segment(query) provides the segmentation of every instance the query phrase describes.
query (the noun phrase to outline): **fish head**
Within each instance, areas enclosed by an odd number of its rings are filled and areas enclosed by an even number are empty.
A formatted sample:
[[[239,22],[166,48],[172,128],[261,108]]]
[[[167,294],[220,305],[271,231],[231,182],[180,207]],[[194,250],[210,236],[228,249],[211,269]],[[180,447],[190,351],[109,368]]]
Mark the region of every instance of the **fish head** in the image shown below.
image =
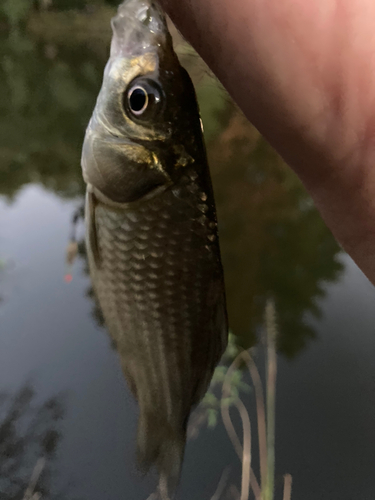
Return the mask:
[[[82,165],[85,180],[111,201],[126,203],[139,200],[177,181],[179,165],[193,160],[203,147],[199,115],[194,89],[188,74],[181,66],[175,53],[165,17],[159,6],[152,0],[127,0],[120,5],[117,16],[112,19],[113,34],[110,57],[105,70],[103,83],[92,118],[87,129],[83,150]]]

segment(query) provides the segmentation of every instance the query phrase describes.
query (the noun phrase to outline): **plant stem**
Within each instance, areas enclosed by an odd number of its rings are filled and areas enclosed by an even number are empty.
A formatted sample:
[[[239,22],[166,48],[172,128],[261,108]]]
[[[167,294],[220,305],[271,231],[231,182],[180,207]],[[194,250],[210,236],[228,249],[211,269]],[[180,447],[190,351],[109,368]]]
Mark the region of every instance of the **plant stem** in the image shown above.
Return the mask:
[[[38,498],[34,492],[36,486],[45,466],[46,461],[44,457],[40,457],[42,458],[39,458],[35,466],[28,486],[27,489],[24,494],[23,500],[33,500],[33,497]]]
[[[289,474],[285,474],[284,477],[284,487],[283,500],[290,500],[291,498],[292,480],[292,476]]]
[[[266,306],[266,343],[267,351],[266,368],[267,372],[266,395],[267,406],[266,410],[267,414],[267,481],[263,497],[264,500],[273,500],[274,492],[275,457],[275,402],[276,380],[277,367],[276,346],[276,337],[277,333],[276,329],[275,308],[273,301],[269,300]]]
[[[230,416],[229,407],[223,403],[224,399],[230,395],[230,381],[233,373],[240,363],[243,353],[240,353],[231,364],[227,372],[223,383],[221,405],[221,411],[222,419],[230,439],[242,463],[243,472],[242,481],[242,488],[241,495],[244,495],[244,491],[249,490],[248,481],[254,493],[256,500],[261,500],[260,495],[260,489],[255,475],[251,466],[251,430],[249,417],[245,407],[242,402],[243,401],[238,400],[236,406],[240,414],[243,426],[243,432],[244,446],[242,446],[236,432]],[[250,477],[247,476],[248,472],[250,472]],[[244,477],[244,470],[246,473],[246,477]]]
[[[263,388],[260,376],[254,360],[248,351],[243,351],[242,356],[248,367],[253,385],[255,390],[256,407],[257,415],[258,436],[259,444],[260,473],[261,479],[261,488],[265,488],[267,481],[267,447],[266,424],[265,404],[264,403]]]

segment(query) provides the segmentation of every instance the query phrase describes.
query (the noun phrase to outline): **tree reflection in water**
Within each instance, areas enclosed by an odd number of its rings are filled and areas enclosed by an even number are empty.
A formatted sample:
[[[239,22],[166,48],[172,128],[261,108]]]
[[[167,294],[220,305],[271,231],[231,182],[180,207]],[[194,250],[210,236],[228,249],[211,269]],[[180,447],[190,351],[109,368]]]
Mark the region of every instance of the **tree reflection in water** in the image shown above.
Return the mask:
[[[320,315],[318,300],[325,295],[325,283],[337,280],[343,268],[339,260],[340,248],[331,235],[299,180],[256,131],[235,108],[231,108],[221,115],[226,127],[207,145],[218,204],[221,243],[227,290],[230,325],[234,333],[241,338],[245,348],[255,343],[257,328],[261,324],[265,303],[268,297],[273,297],[277,307],[280,332],[278,345],[279,351],[291,358],[302,350],[315,335],[313,328],[305,322],[306,314]]]
[[[54,500],[66,498],[65,494],[52,492],[52,479],[55,473],[53,465],[61,438],[60,425],[64,415],[63,397],[55,396],[41,402],[37,401],[36,393],[30,384],[26,384],[14,394],[0,393],[0,496],[2,500],[21,500],[30,484],[30,480],[39,466],[39,473],[33,486],[33,491],[40,494],[44,498]]]

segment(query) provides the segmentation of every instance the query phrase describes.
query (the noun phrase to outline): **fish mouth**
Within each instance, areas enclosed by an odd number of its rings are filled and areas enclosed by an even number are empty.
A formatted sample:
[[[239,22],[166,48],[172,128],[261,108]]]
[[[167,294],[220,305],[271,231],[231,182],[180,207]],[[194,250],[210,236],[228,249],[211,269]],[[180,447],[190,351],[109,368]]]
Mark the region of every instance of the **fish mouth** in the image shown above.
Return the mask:
[[[151,50],[156,50],[165,45],[168,35],[168,30],[164,13],[154,0],[126,0],[119,6],[117,15],[112,20],[113,37],[111,47],[111,57],[127,57],[140,55]]]

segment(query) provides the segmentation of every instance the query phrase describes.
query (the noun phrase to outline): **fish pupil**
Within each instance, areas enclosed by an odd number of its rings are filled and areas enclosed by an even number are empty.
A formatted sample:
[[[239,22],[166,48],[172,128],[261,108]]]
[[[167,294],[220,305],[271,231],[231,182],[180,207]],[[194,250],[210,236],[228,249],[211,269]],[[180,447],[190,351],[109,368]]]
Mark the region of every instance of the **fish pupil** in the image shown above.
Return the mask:
[[[147,108],[148,102],[148,95],[146,91],[142,88],[141,87],[137,87],[130,92],[129,97],[129,103],[131,111],[136,114],[142,114],[145,110]]]

